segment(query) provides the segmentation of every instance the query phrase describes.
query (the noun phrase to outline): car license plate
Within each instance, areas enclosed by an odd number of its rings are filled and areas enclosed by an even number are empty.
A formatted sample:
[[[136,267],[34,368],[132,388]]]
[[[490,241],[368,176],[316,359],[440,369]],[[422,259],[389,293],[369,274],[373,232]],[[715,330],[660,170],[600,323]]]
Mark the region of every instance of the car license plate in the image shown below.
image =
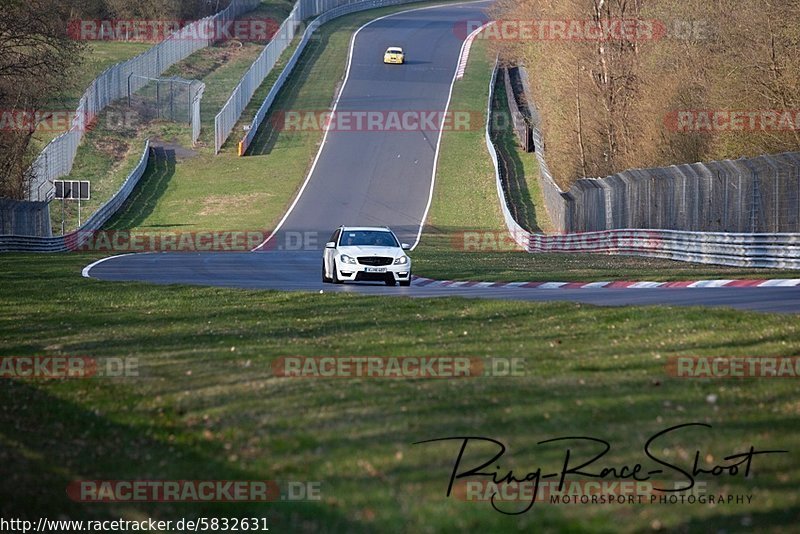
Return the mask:
[[[384,267],[366,267],[364,272],[375,273],[382,273],[386,272],[386,268]]]

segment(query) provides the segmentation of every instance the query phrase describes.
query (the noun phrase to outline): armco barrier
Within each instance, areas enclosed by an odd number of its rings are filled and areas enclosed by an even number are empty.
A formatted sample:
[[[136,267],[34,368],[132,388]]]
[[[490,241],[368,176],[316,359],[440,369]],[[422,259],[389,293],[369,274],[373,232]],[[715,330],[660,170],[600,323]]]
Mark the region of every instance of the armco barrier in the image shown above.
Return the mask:
[[[523,229],[513,218],[507,204],[502,184],[501,167],[497,159],[497,153],[489,134],[489,118],[486,131],[486,143],[495,168],[497,191],[505,223],[513,239],[530,253],[551,252],[596,253],[632,255],[728,266],[800,269],[800,233],[752,233],[698,232],[662,229],[620,229],[548,235],[533,234]],[[610,220],[625,211],[618,198],[610,202],[608,188],[616,186],[614,179],[623,184],[638,179],[651,188],[660,186],[652,176],[643,176],[641,171],[627,171],[606,180],[581,180],[579,186],[565,193],[554,182],[541,152],[542,142],[541,134],[536,123],[533,131],[541,173],[540,181],[548,210],[557,228],[569,227],[581,219]],[[490,113],[498,67],[496,63],[490,86],[489,109]],[[638,217],[653,217],[653,211],[647,211],[648,197],[641,204],[646,207]],[[581,203],[574,203],[574,194],[590,200]],[[683,187],[690,188],[693,182],[688,176]],[[792,161],[793,155],[782,155],[778,157]]]
[[[212,16],[193,22],[185,28],[174,33],[144,52],[130,59],[111,66],[93,80],[80,99],[70,130],[53,139],[42,151],[31,166],[34,176],[30,186],[28,200],[45,201],[52,199],[53,189],[52,180],[70,173],[79,144],[83,136],[86,124],[91,123],[103,109],[112,102],[126,96],[129,88],[129,78],[132,92],[138,90],[147,83],[144,77],[154,78],[160,76],[166,69],[197,51],[209,46],[214,41],[213,32],[204,32],[199,29],[224,21],[228,21],[258,6],[261,0],[232,0],[227,8]],[[210,39],[180,38],[180,32],[192,35],[211,34]],[[130,77],[137,74],[143,78]]]
[[[244,156],[272,104],[297,63],[311,36],[322,24],[341,16],[360,11],[382,7],[419,2],[424,0],[370,0],[355,2],[349,2],[345,0],[327,0],[316,4],[323,4],[324,10],[312,12],[314,14],[323,13],[306,27],[300,42],[268,93],[251,122],[247,132],[238,144],[238,156]]]
[[[100,229],[112,217],[128,198],[147,168],[150,150],[150,143],[147,139],[139,161],[116,193],[90,216],[77,231],[62,236],[52,237],[42,237],[11,235],[0,235],[0,252],[64,252],[75,249],[92,232]]]
[[[743,267],[760,267],[800,269],[800,234],[757,234],[699,233],[664,230],[610,230],[606,231],[568,234],[560,235],[530,235],[528,252],[554,252],[599,253],[644,256],[691,262]]]

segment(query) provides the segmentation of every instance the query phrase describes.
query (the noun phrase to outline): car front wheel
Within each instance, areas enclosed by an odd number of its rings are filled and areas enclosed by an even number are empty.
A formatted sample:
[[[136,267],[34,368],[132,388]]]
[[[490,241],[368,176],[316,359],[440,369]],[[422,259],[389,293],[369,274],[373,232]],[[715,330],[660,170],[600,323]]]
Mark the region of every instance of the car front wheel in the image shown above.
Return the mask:
[[[344,282],[338,278],[338,271],[335,259],[333,262],[332,278],[332,282],[335,284],[341,284]]]
[[[325,283],[331,283],[332,279],[328,277],[326,277],[325,270],[325,262],[323,258],[322,265],[322,282]]]

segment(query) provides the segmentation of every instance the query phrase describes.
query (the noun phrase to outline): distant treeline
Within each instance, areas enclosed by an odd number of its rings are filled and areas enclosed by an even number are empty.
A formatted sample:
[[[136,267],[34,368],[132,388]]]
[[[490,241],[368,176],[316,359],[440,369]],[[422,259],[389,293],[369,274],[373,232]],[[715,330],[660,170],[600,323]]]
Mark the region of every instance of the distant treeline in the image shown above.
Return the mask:
[[[70,19],[82,18],[91,19],[151,19],[194,20],[218,12],[229,4],[231,0],[72,0],[68,3],[70,7]]]
[[[610,175],[626,169],[749,156],[800,149],[800,0],[769,2],[759,0],[511,0],[498,0],[492,11],[499,24],[490,36],[504,61],[527,64],[535,100],[541,112],[548,161],[556,179],[565,187],[578,178]]]

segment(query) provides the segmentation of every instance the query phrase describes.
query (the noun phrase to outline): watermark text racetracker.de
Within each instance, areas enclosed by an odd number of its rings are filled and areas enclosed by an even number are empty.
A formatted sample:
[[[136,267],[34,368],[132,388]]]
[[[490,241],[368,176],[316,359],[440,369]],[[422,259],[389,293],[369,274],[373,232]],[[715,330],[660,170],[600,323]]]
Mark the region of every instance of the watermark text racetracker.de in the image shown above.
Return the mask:
[[[74,110],[37,110],[15,109],[0,109],[0,131],[30,133],[34,132],[58,134],[70,131],[79,131],[86,132],[99,127],[111,130],[119,130],[135,128],[139,125],[139,114],[134,111],[124,111],[106,110],[100,118],[96,115]]]
[[[210,42],[229,41],[252,42],[262,42],[271,40],[280,27],[280,22],[273,18],[242,18],[233,20],[207,19],[192,21],[176,19],[76,19],[70,20],[67,26],[67,34],[70,39],[83,41],[159,42],[165,39]]]
[[[674,377],[691,379],[696,378],[740,378],[800,378],[800,357],[735,356],[718,357],[673,356],[668,359],[666,367],[667,374]]]
[[[125,532],[132,531],[155,532],[198,532],[239,531],[264,532],[269,531],[269,517],[214,517],[184,518],[173,520],[166,520],[150,518],[142,519],[114,519],[92,520],[56,519],[41,517],[37,521],[15,518],[0,518],[0,532],[6,533],[13,532],[19,532],[23,533],[34,532],[44,533],[51,532],[59,534],[66,532]]]
[[[430,131],[451,131],[458,132],[483,130],[485,122],[485,116],[483,112],[464,110],[411,110],[294,110],[280,111],[272,115],[270,119],[271,126],[274,130],[291,132],[308,131],[363,132],[407,132]]]
[[[659,231],[645,230],[620,230],[547,234],[532,234],[520,229],[515,231],[505,230],[466,230],[450,233],[451,249],[461,252],[500,252],[526,250],[533,252],[580,252],[584,251],[601,252],[624,251],[640,249],[657,249],[663,246],[663,240]]]
[[[221,230],[199,231],[168,231],[107,230],[87,231],[80,230],[64,237],[69,250],[76,252],[106,252],[110,253],[141,252],[242,252],[249,251],[260,245],[271,233],[264,230]],[[302,236],[297,236],[302,240]]]
[[[33,356],[20,356],[0,357],[0,379],[83,379],[96,377],[115,378],[140,376],[139,361],[137,357],[105,357],[99,358],[87,356],[63,355],[37,355]]]
[[[321,501],[321,481],[269,480],[76,480],[69,483],[66,489],[67,496],[73,501],[87,503],[152,502],[201,502],[212,503],[300,501]]]
[[[570,480],[562,482],[558,480],[543,481],[538,484],[532,481],[505,481],[497,482],[478,480],[461,480],[453,486],[453,496],[466,502],[525,503],[532,502],[555,505],[586,504],[731,504],[751,503],[753,494],[737,494],[710,491],[706,482],[699,481],[690,489],[681,489],[686,485],[681,482],[625,480]]]
[[[690,41],[697,41],[707,39],[712,35],[707,21],[691,19],[651,19],[628,17],[604,17],[599,19],[587,18],[544,18],[522,19],[500,19],[492,21],[475,37],[480,40],[501,41],[577,42],[649,42],[667,39]],[[462,39],[485,25],[485,21],[477,20],[462,20],[454,25],[454,33]]]
[[[671,111],[664,116],[664,125],[668,131],[680,133],[724,133],[743,132],[756,133],[760,132],[785,133],[794,133],[800,131],[800,109],[684,109]]]
[[[207,231],[157,230],[79,230],[64,236],[66,247],[73,252],[94,252],[117,253],[140,252],[247,252],[257,249],[261,251],[319,251],[325,244],[330,234],[316,231],[305,231],[283,230],[277,233],[270,230],[211,230]]]
[[[525,360],[521,358],[492,357],[486,358],[455,356],[400,356],[394,357],[372,356],[320,356],[316,357],[294,356],[276,358],[272,363],[273,375],[277,377],[296,378],[357,378],[380,379],[435,379],[497,377],[517,377],[525,375]]]

